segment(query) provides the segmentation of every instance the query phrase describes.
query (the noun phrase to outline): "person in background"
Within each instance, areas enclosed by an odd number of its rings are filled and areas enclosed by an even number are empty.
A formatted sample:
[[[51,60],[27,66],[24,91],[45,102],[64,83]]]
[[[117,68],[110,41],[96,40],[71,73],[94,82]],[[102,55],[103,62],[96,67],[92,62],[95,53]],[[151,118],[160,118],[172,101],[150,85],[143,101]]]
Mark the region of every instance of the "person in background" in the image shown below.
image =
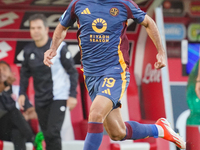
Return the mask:
[[[61,150],[61,137],[60,133],[64,118],[65,118],[66,101],[76,101],[76,90],[78,78],[78,74],[74,64],[74,62],[70,52],[68,50],[66,42],[62,42],[58,48],[58,55],[53,59],[54,67],[50,68],[46,66],[43,62],[44,54],[49,48],[52,42],[51,38],[48,35],[49,28],[48,27],[46,17],[42,14],[36,14],[29,17],[30,34],[33,40],[33,41],[24,47],[24,59],[20,72],[20,88],[18,101],[21,109],[23,109],[28,82],[29,77],[33,76],[35,95],[35,108],[38,118],[41,129],[43,133],[46,144],[46,150]]]
[[[30,103],[27,95],[25,95],[25,99],[24,110],[22,111],[22,115],[23,115],[26,121],[28,121],[32,119],[38,119],[37,116],[36,112],[35,111],[35,107]],[[18,93],[14,93],[12,89],[13,88],[12,85],[11,86],[7,86],[4,90],[4,92],[8,93],[9,94],[10,94],[13,99],[14,100],[16,101],[16,105],[18,109],[20,109],[18,103],[17,104]]]
[[[34,145],[35,136],[32,131],[28,123],[24,118],[22,114],[16,107],[16,103],[14,99],[12,97],[12,93],[8,92],[8,90],[12,85],[12,84],[15,80],[15,78],[8,63],[4,62],[5,61],[0,61],[0,140],[8,141],[12,141],[14,145],[14,149],[17,150],[26,150],[26,148],[25,143],[28,141],[33,143]]]
[[[197,76],[196,81],[195,91],[198,98],[200,99],[200,60],[199,62],[198,66],[199,64],[198,68],[198,72]]]
[[[154,43],[158,52],[156,56],[157,60],[154,65],[155,69],[160,69],[164,67],[166,62],[166,58],[165,53],[157,27],[153,19],[144,12],[131,0],[82,0],[72,0],[67,9],[60,18],[60,22],[55,29],[51,46],[49,50],[45,52],[44,59],[44,63],[51,68],[54,68],[56,64],[54,63],[53,59],[59,55],[58,47],[67,34],[67,30],[76,20],[79,28],[77,34],[80,49],[85,81],[89,94],[93,102],[90,108],[88,123],[88,130],[83,150],[98,150],[103,137],[103,127],[105,128],[111,139],[117,141],[131,139],[131,140],[142,139],[149,137],[159,137],[174,143],[180,148],[185,148],[185,143],[181,137],[171,129],[169,122],[164,118],[159,118],[155,124],[143,124],[133,121],[123,122],[120,109],[121,104],[120,100],[129,84],[130,76],[129,69],[129,52],[128,39],[126,35],[127,24],[127,19],[132,19],[143,26]]]

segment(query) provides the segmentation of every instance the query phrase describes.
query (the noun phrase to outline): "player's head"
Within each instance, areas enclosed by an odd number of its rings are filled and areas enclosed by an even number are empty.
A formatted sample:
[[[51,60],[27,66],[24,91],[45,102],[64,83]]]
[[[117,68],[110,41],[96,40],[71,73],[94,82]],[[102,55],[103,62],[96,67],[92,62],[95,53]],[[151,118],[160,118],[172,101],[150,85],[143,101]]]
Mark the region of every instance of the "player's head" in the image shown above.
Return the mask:
[[[11,70],[10,66],[7,62],[3,61],[0,61],[0,72],[1,76],[0,74],[1,80],[2,81],[8,80],[7,79],[11,74]]]
[[[45,16],[42,14],[35,14],[31,16],[30,16],[29,20],[30,30],[30,34],[33,40],[36,42],[43,40],[43,39],[48,37],[48,33],[49,29],[47,24],[47,20]]]

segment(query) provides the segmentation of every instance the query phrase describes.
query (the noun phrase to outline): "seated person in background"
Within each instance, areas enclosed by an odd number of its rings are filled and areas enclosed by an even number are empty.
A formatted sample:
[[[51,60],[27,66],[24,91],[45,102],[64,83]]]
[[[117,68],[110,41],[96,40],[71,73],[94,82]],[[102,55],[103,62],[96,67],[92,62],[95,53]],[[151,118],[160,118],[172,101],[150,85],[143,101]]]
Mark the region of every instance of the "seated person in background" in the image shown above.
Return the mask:
[[[10,67],[6,62],[2,61],[0,61],[0,140],[11,141],[13,142],[15,150],[26,150],[25,144],[27,140],[28,141],[34,142],[35,137],[28,123],[24,118],[22,114],[16,107],[15,102],[12,97],[12,95],[8,92],[4,91],[7,87],[12,85],[12,84],[15,80],[15,78],[11,71]]]
[[[32,119],[38,119],[37,116],[36,111],[35,113],[35,108],[30,102],[27,96],[28,95],[25,95],[25,99],[24,110],[22,111],[22,115],[23,115],[26,121],[28,121]],[[14,100],[15,100],[17,104],[16,103],[18,110],[19,108],[19,106],[17,102],[18,94],[19,93],[14,93],[12,89],[12,86],[8,86],[3,90],[7,93],[10,94],[13,99]]]
[[[29,100],[25,100],[25,109],[22,113],[26,121],[28,121],[32,119],[37,119],[37,115],[35,109],[35,107],[30,104]],[[31,106],[27,108],[26,108],[28,104],[28,106]]]

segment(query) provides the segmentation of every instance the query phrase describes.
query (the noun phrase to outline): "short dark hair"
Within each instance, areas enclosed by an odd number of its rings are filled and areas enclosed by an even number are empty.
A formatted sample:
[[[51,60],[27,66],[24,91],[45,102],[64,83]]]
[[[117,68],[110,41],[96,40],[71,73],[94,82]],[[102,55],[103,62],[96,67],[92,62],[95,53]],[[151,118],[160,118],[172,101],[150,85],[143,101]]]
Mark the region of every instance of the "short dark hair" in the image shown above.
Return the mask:
[[[11,71],[10,65],[6,62],[2,60],[1,59],[0,64],[4,64],[8,66]]]
[[[48,27],[47,20],[47,19],[44,14],[35,14],[29,17],[29,26],[31,21],[39,19],[43,21],[45,27]]]

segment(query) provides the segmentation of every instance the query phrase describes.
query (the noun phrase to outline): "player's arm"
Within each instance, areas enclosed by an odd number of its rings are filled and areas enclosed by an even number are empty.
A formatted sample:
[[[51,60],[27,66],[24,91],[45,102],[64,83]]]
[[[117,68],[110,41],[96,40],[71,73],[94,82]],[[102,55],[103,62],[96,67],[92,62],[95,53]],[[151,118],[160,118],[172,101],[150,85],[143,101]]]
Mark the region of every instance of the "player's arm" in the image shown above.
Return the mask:
[[[69,97],[67,101],[67,108],[68,106],[71,111],[77,104],[77,98],[76,100],[77,91],[76,91],[78,80],[78,73],[75,67],[73,58],[72,58],[71,54],[68,50],[66,44],[62,49],[60,53],[62,54],[60,54],[61,58],[60,56],[61,63],[63,67],[66,71],[69,76],[70,82],[70,86]]]
[[[78,73],[75,67],[73,58],[72,58],[71,54],[68,50],[66,45],[64,46],[63,47],[60,53],[60,60],[63,67],[66,71],[69,76],[70,82],[70,92],[69,96],[72,97],[76,98],[77,91],[76,93],[76,91],[78,79]]]
[[[52,40],[52,44],[49,50],[45,52],[44,57],[44,64],[50,67],[50,65],[52,65],[51,59],[56,55],[56,51],[59,46],[66,36],[68,28],[73,25],[76,20],[75,7],[77,0],[72,0],[69,5],[67,9],[60,18],[59,20],[60,22],[57,26],[54,32]]]
[[[20,85],[19,96],[18,101],[20,108],[20,109],[24,110],[25,98],[26,93],[29,82],[29,79],[31,75],[29,65],[28,67],[28,62],[27,58],[30,56],[24,52],[24,62],[23,60],[22,65],[20,71]]]
[[[53,35],[52,42],[50,49],[45,52],[44,55],[44,64],[50,67],[50,65],[52,65],[51,59],[55,56],[56,56],[56,51],[59,46],[66,36],[67,32],[67,30],[68,28],[63,26],[59,23],[56,28]]]
[[[198,98],[200,98],[200,62],[199,60],[198,72],[197,79],[196,77],[196,82],[195,91]]]
[[[154,65],[155,68],[158,69],[159,69],[165,66],[166,60],[165,60],[166,58],[164,49],[162,43],[161,39],[157,26],[152,18],[147,15],[146,14],[144,19],[140,24],[144,26],[145,27],[147,32],[149,36],[153,42],[157,49],[158,53],[156,57],[157,58],[157,62]]]

